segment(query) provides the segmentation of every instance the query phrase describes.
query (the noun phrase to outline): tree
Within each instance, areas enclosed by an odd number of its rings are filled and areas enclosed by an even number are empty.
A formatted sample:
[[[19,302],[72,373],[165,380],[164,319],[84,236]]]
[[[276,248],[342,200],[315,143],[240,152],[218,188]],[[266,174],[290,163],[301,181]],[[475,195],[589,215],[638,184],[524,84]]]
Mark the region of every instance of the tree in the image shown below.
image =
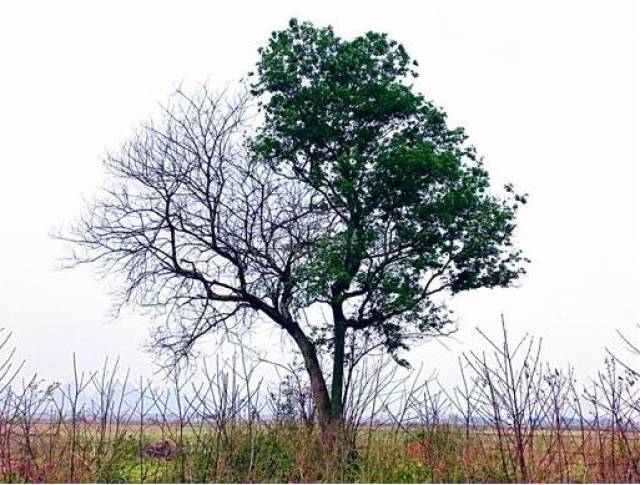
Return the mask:
[[[351,41],[338,38],[330,27],[321,28],[292,20],[287,29],[273,33],[259,60],[250,91],[230,101],[205,89],[192,97],[180,91],[159,122],[149,122],[117,152],[109,154],[104,162],[114,179],[102,197],[64,238],[76,242],[80,250],[72,255],[73,264],[91,262],[125,276],[120,301],[165,313],[167,322],[154,330],[155,344],[178,358],[189,355],[200,337],[216,330],[244,329],[269,321],[288,334],[299,350],[307,370],[321,428],[326,430],[343,419],[345,366],[354,365],[369,349],[383,347],[401,364],[407,364],[398,353],[416,339],[439,333],[452,321],[440,293],[510,285],[523,271],[524,257],[512,244],[516,209],[526,200],[508,185],[502,195],[491,195],[489,176],[461,128],[448,129],[445,113],[416,93],[410,83],[416,66],[400,44],[372,31]],[[263,123],[256,129],[247,120],[251,96],[258,98]],[[321,356],[332,358],[330,382],[322,371]]]

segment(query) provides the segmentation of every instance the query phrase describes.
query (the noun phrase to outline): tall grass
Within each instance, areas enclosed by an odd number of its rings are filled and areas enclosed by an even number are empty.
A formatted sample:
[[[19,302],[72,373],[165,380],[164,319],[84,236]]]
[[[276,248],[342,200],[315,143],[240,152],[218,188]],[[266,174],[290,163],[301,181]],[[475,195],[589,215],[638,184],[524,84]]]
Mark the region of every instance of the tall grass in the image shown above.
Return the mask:
[[[602,369],[589,383],[578,384],[571,369],[556,369],[543,362],[540,342],[528,336],[512,342],[503,324],[504,332],[497,341],[485,336],[485,351],[464,353],[459,360],[460,384],[450,389],[434,377],[400,373],[397,366],[380,355],[365,359],[349,374],[344,435],[334,453],[327,453],[319,434],[307,382],[299,368],[278,365],[279,382],[269,386],[258,377],[257,366],[242,356],[187,372],[169,372],[161,382],[136,380],[115,361],[94,372],[82,372],[73,359],[73,379],[69,385],[49,385],[36,378],[18,382],[20,366],[15,364],[7,332],[0,345],[0,419],[0,479],[4,482],[290,482],[428,482],[636,482],[640,480],[640,403],[635,365],[640,358],[637,346],[624,337],[630,352],[628,360],[610,353]]]

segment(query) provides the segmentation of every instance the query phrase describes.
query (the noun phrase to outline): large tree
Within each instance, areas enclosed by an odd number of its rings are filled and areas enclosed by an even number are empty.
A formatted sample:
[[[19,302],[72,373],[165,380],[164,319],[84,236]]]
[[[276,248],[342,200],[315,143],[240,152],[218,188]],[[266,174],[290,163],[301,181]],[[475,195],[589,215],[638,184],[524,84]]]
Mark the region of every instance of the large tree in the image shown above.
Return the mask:
[[[383,347],[402,364],[399,353],[415,339],[439,333],[450,323],[450,314],[439,294],[510,285],[523,271],[524,257],[512,245],[516,209],[525,200],[508,185],[501,195],[492,193],[489,176],[461,128],[448,128],[445,113],[415,91],[411,83],[417,65],[399,44],[373,31],[349,41],[337,37],[332,29],[292,20],[287,29],[273,33],[260,55],[249,93],[231,100],[205,90],[190,96],[179,93],[160,121],[147,124],[119,150],[107,156],[106,165],[113,177],[104,197],[96,201],[67,237],[80,245],[73,262],[100,262],[105,270],[125,275],[121,303],[132,303],[162,311],[168,318],[155,331],[155,343],[178,357],[188,355],[202,335],[240,325],[243,329],[270,322],[288,334],[304,359],[322,429],[343,419],[345,366],[373,347]],[[260,127],[246,121],[250,97],[259,99]],[[332,360],[328,373],[321,366],[322,355]]]

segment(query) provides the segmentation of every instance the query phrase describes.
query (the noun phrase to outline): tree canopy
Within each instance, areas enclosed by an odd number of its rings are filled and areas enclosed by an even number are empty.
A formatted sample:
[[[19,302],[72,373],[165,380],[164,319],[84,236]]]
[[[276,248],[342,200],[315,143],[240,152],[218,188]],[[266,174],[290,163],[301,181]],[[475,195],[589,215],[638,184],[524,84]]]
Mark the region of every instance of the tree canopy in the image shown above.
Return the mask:
[[[409,325],[419,332],[441,327],[448,321],[446,312],[429,297],[446,288],[452,293],[483,287],[507,286],[523,272],[521,251],[511,248],[516,208],[526,200],[508,185],[502,198],[491,194],[488,174],[462,129],[447,127],[446,114],[414,90],[411,81],[416,75],[417,62],[412,61],[402,45],[379,33],[369,32],[348,42],[338,38],[330,27],[321,28],[292,20],[288,29],[273,33],[267,47],[262,49],[252,93],[264,99],[265,123],[253,146],[255,155],[279,174],[305,185],[322,200],[311,209],[327,221],[327,232],[310,246],[310,261],[296,270],[297,283],[302,286],[308,303],[316,300],[350,306],[345,325],[358,329],[368,328],[383,334],[390,351],[398,348]]]
[[[493,193],[487,171],[461,128],[449,128],[444,111],[417,93],[412,83],[417,67],[403,47],[383,34],[370,32],[350,40],[341,39],[329,28],[291,20],[288,28],[272,33],[251,76],[250,92],[232,99],[206,90],[191,96],[180,92],[159,121],[150,122],[105,161],[113,179],[103,198],[96,201],[67,237],[82,249],[73,255],[73,262],[97,262],[125,277],[121,301],[159,310],[169,318],[155,330],[156,344],[178,356],[188,355],[201,336],[237,325],[247,328],[259,321],[271,321],[289,335],[304,359],[322,427],[343,417],[344,369],[373,347],[382,346],[404,365],[399,352],[416,338],[438,334],[452,319],[440,294],[509,285],[523,273],[526,260],[513,244],[516,210],[526,200],[509,185],[499,194]],[[253,99],[259,100],[260,126],[250,123],[246,114]],[[320,363],[322,353],[333,359],[330,381]]]

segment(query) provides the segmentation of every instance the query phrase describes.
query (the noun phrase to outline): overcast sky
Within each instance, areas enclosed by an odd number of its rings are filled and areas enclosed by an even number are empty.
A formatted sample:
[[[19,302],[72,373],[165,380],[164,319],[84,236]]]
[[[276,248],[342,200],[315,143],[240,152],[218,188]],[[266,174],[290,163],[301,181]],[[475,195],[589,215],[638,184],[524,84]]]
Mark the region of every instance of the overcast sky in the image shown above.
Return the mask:
[[[449,113],[451,124],[464,125],[497,186],[509,181],[530,194],[530,203],[520,212],[518,242],[533,262],[516,289],[474,291],[453,300],[461,329],[445,348],[433,341],[410,353],[410,361],[438,368],[446,380],[461,350],[479,348],[476,325],[495,336],[502,313],[513,335],[529,332],[544,338],[545,355],[557,365],[570,363],[586,374],[594,372],[604,357],[604,346],[617,346],[616,328],[640,340],[640,332],[633,327],[640,322],[640,232],[638,91],[639,13],[632,2],[502,1],[242,1],[225,2],[64,2],[1,2],[0,13],[0,324],[13,331],[18,354],[46,378],[66,380],[70,375],[73,351],[84,368],[97,368],[106,355],[118,356],[137,373],[152,372],[152,357],[141,350],[152,322],[131,314],[110,320],[108,285],[90,270],[57,271],[57,261],[64,247],[49,237],[51,231],[76,217],[83,207],[82,197],[95,195],[104,177],[100,156],[123,141],[181,83],[208,81],[214,87],[238,80],[257,60],[256,50],[274,29],[283,28],[291,16],[331,25],[345,38],[371,30],[388,32],[420,62],[418,88]]]

